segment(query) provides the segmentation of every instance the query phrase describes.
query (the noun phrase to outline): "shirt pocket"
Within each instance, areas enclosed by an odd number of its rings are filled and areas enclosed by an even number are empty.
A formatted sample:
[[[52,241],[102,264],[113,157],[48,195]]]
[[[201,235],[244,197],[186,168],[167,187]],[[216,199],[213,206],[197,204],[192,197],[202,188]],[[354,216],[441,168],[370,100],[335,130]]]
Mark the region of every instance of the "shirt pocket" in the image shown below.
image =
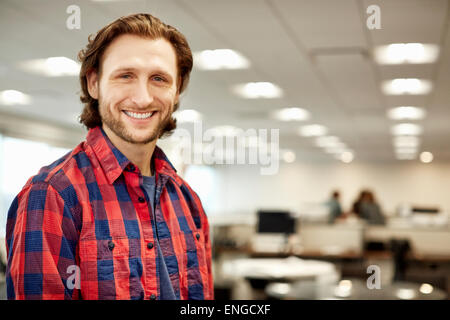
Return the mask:
[[[85,258],[89,261],[98,260],[110,260],[125,257],[129,257],[130,250],[129,246],[129,242],[127,238],[113,238],[109,239],[101,240],[86,241],[83,254]]]
[[[82,294],[86,299],[118,299],[123,295],[121,290],[116,286],[122,282],[129,283],[130,273],[130,253],[129,240],[126,238],[113,238],[109,239],[84,241],[80,249],[80,259],[82,280],[81,284]]]

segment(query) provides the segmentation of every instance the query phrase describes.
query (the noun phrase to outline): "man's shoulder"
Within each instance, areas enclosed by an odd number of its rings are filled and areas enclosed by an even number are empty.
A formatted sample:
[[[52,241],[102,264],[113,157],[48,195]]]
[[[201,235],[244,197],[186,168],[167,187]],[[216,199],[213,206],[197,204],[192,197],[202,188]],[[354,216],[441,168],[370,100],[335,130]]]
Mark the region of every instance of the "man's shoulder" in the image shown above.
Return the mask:
[[[72,184],[68,176],[73,172],[73,168],[81,166],[88,159],[85,150],[85,142],[81,142],[79,145],[61,157],[50,164],[41,168],[40,169],[37,174],[29,178],[24,188],[31,187],[35,185],[45,185],[53,187],[56,191],[61,191],[66,188],[68,184]]]

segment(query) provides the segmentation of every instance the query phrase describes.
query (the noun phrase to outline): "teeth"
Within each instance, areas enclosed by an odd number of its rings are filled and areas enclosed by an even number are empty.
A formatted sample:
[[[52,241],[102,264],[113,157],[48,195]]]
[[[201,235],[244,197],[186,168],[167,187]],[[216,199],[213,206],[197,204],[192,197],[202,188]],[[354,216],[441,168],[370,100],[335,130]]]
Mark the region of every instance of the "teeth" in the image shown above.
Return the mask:
[[[137,113],[128,111],[124,111],[124,113],[133,118],[140,119],[144,119],[148,118],[152,116],[153,112],[143,113]]]

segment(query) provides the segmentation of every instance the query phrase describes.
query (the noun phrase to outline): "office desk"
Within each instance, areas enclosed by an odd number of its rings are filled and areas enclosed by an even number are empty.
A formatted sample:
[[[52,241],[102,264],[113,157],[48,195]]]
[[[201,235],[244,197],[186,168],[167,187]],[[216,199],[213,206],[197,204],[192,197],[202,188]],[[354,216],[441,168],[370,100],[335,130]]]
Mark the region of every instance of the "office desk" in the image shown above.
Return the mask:
[[[226,277],[238,279],[241,278],[256,278],[270,280],[276,280],[283,279],[289,281],[294,281],[304,279],[319,279],[317,278],[336,279],[340,278],[334,264],[328,262],[313,260],[305,260],[295,257],[289,257],[284,259],[274,258],[244,258],[227,261],[222,264],[222,275]]]
[[[420,227],[399,227],[386,225],[388,226],[366,226],[364,233],[364,241],[374,241],[387,242],[391,239],[406,239],[410,242],[412,255],[419,259],[435,258],[438,257],[443,260],[450,260],[450,229],[446,228]]]

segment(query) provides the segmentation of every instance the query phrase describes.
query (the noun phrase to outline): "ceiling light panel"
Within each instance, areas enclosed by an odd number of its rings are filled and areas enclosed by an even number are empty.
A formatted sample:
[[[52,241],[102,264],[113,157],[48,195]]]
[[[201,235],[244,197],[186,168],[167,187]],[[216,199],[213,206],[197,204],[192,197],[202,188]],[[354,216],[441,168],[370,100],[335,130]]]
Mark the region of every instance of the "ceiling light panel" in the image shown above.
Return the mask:
[[[383,81],[382,86],[382,90],[384,94],[389,95],[401,95],[406,94],[417,95],[426,94],[430,93],[432,89],[432,85],[431,81],[423,79],[411,78],[398,78],[400,79],[395,79]]]
[[[0,91],[0,104],[5,105],[26,105],[31,103],[31,97],[28,95],[20,91],[16,90],[3,90],[5,91]]]
[[[306,110],[301,108],[295,107],[291,107],[293,108],[282,108],[284,109],[277,110],[272,113],[272,117],[278,120],[283,121],[302,121],[310,119],[310,115],[309,111]]]
[[[396,43],[392,44],[379,46],[375,49],[375,61],[379,64],[383,65],[402,64],[420,64],[433,63],[437,61],[439,54],[439,46],[434,44],[410,43]]]
[[[181,110],[174,113],[175,118],[176,118],[178,123],[192,123],[197,122],[202,120],[202,115],[198,111],[191,109],[187,109],[185,110]]]
[[[324,136],[328,133],[328,129],[325,126],[316,124],[312,124],[310,125],[306,125],[299,128],[298,132],[301,136],[308,137]]]
[[[422,134],[423,130],[423,129],[420,125],[409,123],[400,123],[402,124],[397,124],[393,126],[392,125],[391,132],[392,134],[397,136],[404,135],[418,135]]]
[[[420,143],[420,139],[418,137],[414,136],[397,136],[393,138],[393,143],[396,148],[400,148],[404,147],[411,148],[416,148],[418,147]]]
[[[391,109],[387,111],[387,117],[392,120],[420,120],[425,118],[426,114],[426,113],[425,109],[417,107],[411,106],[398,106],[400,107],[391,108]]]
[[[278,98],[282,97],[283,93],[282,89],[276,85],[272,83],[268,82],[248,82],[250,83],[239,84],[233,87],[232,90],[237,95],[247,99],[267,99]]]
[[[200,69],[207,70],[246,69],[250,67],[250,63],[248,59],[244,57],[241,53],[230,49],[216,49],[214,50],[206,50],[194,53],[194,65]]]
[[[79,74],[81,65],[77,62],[73,60],[66,57],[50,57],[45,59],[37,59],[25,61],[19,64],[19,68],[25,71],[42,75],[51,77],[66,76],[78,76]]]

